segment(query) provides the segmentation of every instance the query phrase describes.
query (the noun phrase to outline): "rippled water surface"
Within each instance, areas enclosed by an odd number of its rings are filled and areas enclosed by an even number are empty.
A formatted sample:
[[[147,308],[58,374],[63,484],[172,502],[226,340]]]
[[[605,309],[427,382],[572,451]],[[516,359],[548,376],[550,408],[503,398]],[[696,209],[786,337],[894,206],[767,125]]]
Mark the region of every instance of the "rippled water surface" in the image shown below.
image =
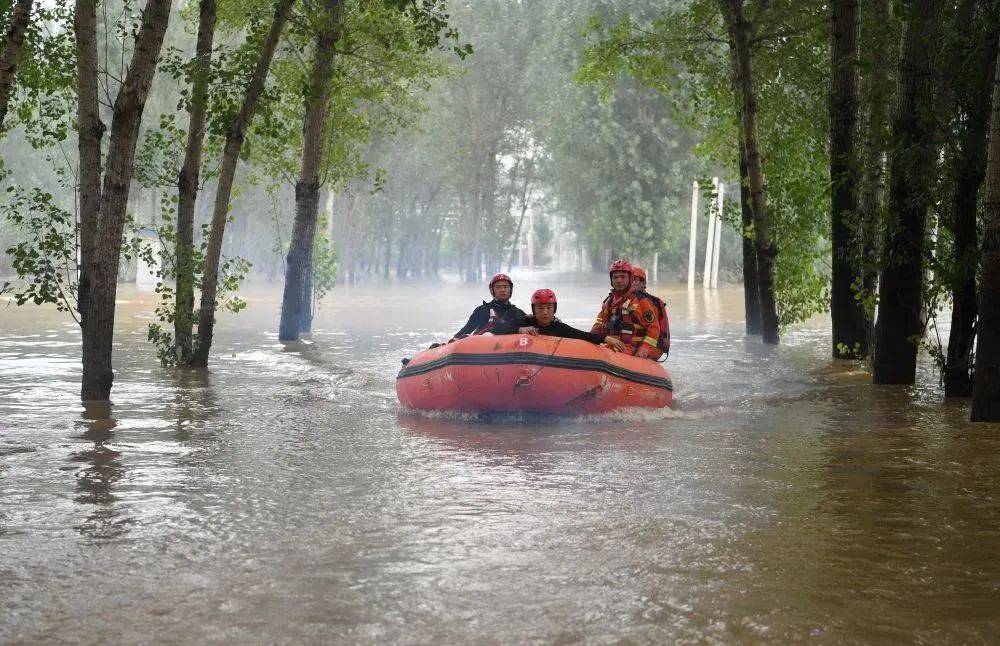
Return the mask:
[[[966,423],[966,403],[941,403],[932,370],[925,364],[917,388],[874,388],[860,367],[828,361],[828,326],[822,319],[789,331],[776,351],[743,339],[741,291],[710,294],[665,286],[675,339],[670,362],[679,409],[584,418],[423,416],[401,410],[393,390],[400,359],[457,329],[484,289],[449,284],[338,288],[320,313],[311,343],[285,347],[276,340],[278,290],[251,289],[249,311],[223,320],[210,373],[179,374],[159,368],[144,333],[154,306],[151,296],[124,287],[120,296],[113,409],[79,406],[79,334],[71,320],[53,311],[0,306],[0,642],[438,643],[739,641],[900,642],[983,642],[1000,635],[1000,427]],[[514,301],[522,305],[535,287],[557,287],[564,320],[585,327],[606,291],[600,281],[534,273],[518,281]]]

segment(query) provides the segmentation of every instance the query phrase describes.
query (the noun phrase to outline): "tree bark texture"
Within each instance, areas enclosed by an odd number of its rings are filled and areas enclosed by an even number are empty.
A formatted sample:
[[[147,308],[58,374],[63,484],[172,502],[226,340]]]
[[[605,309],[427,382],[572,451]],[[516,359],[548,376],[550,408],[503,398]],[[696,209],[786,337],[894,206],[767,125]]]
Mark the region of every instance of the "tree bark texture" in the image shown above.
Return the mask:
[[[737,121],[738,163],[740,182],[740,191],[742,259],[742,268],[744,289],[745,325],[747,335],[761,335],[762,331],[761,318],[759,280],[756,250],[753,235],[753,213],[748,164],[743,129],[743,102],[736,82],[739,70],[736,59],[736,45],[731,37],[729,40],[731,73]]]
[[[891,70],[889,61],[894,60],[884,43],[884,31],[892,16],[892,0],[876,0],[868,6],[868,11],[863,14],[862,25],[870,59],[884,63],[871,65],[864,79],[864,135],[859,227],[858,235],[863,241],[861,276],[863,293],[867,296],[874,296],[878,281],[878,267],[879,225],[885,205],[885,163],[889,142],[889,110],[893,94],[891,86]],[[870,358],[874,343],[874,323],[871,313],[865,311],[866,333],[865,356]]]
[[[79,178],[80,272],[78,290],[78,306],[81,316],[81,325],[86,325],[89,306],[90,284],[93,271],[94,246],[100,205],[102,166],[102,142],[105,126],[100,118],[98,98],[98,77],[96,23],[96,0],[79,0],[74,7],[74,29],[77,57],[77,111]],[[86,365],[88,349],[85,345],[83,350]]]
[[[745,323],[747,335],[758,335],[762,334],[758,269],[755,244],[752,237],[753,215],[749,185],[748,168],[745,149],[740,136],[739,151],[740,191],[740,200],[742,227],[742,262],[745,308]]]
[[[264,89],[269,69],[281,35],[296,0],[279,0],[275,7],[275,12],[250,79],[239,111],[228,129],[218,179],[203,273],[198,320],[198,333],[191,363],[192,367],[207,367],[214,331],[216,302],[222,245],[236,170],[247,131],[252,121]]]
[[[193,350],[192,333],[193,321],[195,269],[193,259],[195,209],[200,180],[200,167],[202,156],[208,100],[209,80],[216,19],[216,0],[199,0],[199,19],[193,73],[189,125],[184,160],[178,178],[177,237],[176,243],[175,332],[178,365],[187,366],[191,362]]]
[[[980,262],[981,282],[980,313],[971,416],[972,421],[1000,422],[1000,57],[998,57],[993,82],[993,92],[986,181],[985,222]]]
[[[757,262],[761,320],[761,332],[764,343],[776,345],[779,341],[779,330],[774,283],[775,267],[778,249],[773,232],[773,224],[767,212],[764,174],[757,129],[757,117],[758,111],[751,44],[753,25],[746,19],[743,0],[720,0],[730,40],[735,49],[736,75],[735,83],[741,103],[741,123],[746,154],[750,196],[753,213],[754,241]]]
[[[114,103],[107,158],[107,164],[100,193],[95,229],[90,240],[91,255],[82,270],[89,275],[86,311],[82,312],[83,366],[81,396],[84,401],[105,401],[109,399],[113,380],[112,347],[118,272],[129,191],[133,175],[135,150],[145,105],[171,11],[171,0],[148,0],[143,12],[140,28],[135,38],[134,51],[125,76]],[[89,76],[81,75],[80,82],[89,84]],[[87,15],[83,25],[86,30],[91,15]]]
[[[951,230],[954,244],[954,262],[959,271],[952,289],[952,310],[946,362],[943,377],[946,397],[968,397],[972,395],[973,353],[977,315],[978,215],[980,189],[986,173],[990,101],[993,84],[993,65],[998,53],[997,41],[998,32],[995,23],[958,52],[960,60],[974,67],[973,74],[961,74],[954,87],[955,111],[961,128],[954,163],[954,189],[949,216],[943,222]],[[964,34],[974,34],[973,15],[968,11],[960,24]]]
[[[30,22],[33,0],[17,0],[14,5],[8,29],[3,42],[3,51],[0,60],[0,128],[4,124],[16,75],[16,68],[21,54],[21,50],[27,29]]]
[[[831,295],[832,349],[834,358],[859,358],[867,355],[868,325],[863,305],[854,292],[860,276],[858,262],[863,256],[863,240],[858,234],[860,166],[857,145],[860,99],[859,48],[860,26],[860,0],[832,0],[831,91],[830,95],[831,145],[831,198],[832,282]]]
[[[335,47],[340,31],[341,0],[324,0],[322,22],[317,34],[313,62],[305,98],[305,112],[303,124],[303,151],[300,173],[295,189],[296,201],[295,216],[287,259],[285,280],[279,328],[279,339],[285,341],[298,341],[305,319],[310,317],[311,303],[306,297],[306,283],[310,268],[318,214],[320,191],[320,180],[325,144],[324,127],[329,107],[329,88],[334,69]],[[389,258],[386,263],[387,273]]]
[[[923,330],[922,303],[926,217],[930,203],[937,155],[934,144],[933,91],[934,42],[942,7],[940,0],[915,0],[911,7],[910,19],[904,29],[896,104],[892,128],[894,147],[890,159],[889,182],[889,220],[883,252],[874,361],[874,384],[912,384],[915,379],[917,344]]]

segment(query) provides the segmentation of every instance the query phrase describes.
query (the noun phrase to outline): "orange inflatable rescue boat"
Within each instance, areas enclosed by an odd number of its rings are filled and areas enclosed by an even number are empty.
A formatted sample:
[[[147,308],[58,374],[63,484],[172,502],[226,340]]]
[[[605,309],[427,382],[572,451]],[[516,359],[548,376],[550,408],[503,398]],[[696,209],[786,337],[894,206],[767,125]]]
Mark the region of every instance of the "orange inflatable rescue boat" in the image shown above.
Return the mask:
[[[473,336],[419,353],[397,375],[396,388],[399,401],[407,407],[425,410],[456,411],[521,411],[578,414],[598,413],[626,407],[668,407],[673,403],[672,385],[669,375],[660,363],[619,353],[585,341],[544,336],[514,335]]]

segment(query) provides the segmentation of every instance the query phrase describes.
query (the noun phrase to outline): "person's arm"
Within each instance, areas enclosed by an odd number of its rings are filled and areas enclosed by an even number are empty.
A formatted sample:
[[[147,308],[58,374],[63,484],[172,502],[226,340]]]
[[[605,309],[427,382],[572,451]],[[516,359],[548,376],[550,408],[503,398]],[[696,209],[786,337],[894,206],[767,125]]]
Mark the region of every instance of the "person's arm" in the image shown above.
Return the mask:
[[[452,338],[459,338],[471,334],[488,322],[489,318],[488,307],[484,305],[480,305],[472,313],[468,321]]]
[[[545,334],[566,338],[582,340],[595,344],[605,343],[606,335],[600,333],[588,332],[573,327],[561,321],[553,321],[545,330]]]
[[[494,334],[499,335],[518,334],[521,327],[528,325],[527,318],[519,309],[518,311],[521,315],[509,320],[501,320],[497,322],[492,330]]]

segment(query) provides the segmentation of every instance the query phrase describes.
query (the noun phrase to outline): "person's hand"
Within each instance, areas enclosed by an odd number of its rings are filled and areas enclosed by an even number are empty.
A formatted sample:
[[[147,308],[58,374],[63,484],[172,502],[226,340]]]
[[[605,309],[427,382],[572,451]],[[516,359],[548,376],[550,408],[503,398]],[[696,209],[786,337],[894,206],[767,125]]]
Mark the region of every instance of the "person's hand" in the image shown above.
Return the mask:
[[[650,351],[650,347],[647,343],[643,343],[635,355],[639,358],[645,359],[649,357]]]
[[[625,344],[621,340],[616,337],[610,336],[605,336],[604,342],[616,352],[625,352],[627,348]]]
[[[520,333],[534,336],[538,336],[538,328],[531,326],[524,327],[520,327],[519,330]]]

